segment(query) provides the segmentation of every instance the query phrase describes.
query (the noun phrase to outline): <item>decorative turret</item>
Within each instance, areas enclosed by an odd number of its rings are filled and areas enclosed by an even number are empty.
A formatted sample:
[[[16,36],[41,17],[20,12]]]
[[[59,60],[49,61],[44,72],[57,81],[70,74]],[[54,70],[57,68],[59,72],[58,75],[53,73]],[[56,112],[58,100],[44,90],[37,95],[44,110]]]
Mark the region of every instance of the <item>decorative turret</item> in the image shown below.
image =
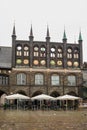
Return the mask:
[[[80,30],[79,35],[79,37],[78,42],[81,43],[82,43],[83,39],[82,41],[82,35]]]
[[[33,37],[34,39],[33,34],[32,26],[31,24],[30,35],[29,37],[30,41],[33,41]]]
[[[49,42],[50,42],[50,38],[49,31],[49,27],[47,25],[47,30],[46,41]]]
[[[12,67],[15,67],[15,46],[16,36],[15,25],[15,23],[13,27],[12,40]]]
[[[80,62],[80,68],[83,68],[83,50],[82,41],[83,43],[81,31],[80,29],[78,42],[79,43],[79,47],[80,59],[80,60],[79,64]]]
[[[15,27],[15,23],[13,27],[12,39],[12,40],[16,40],[16,34]]]
[[[64,29],[63,40],[62,38],[63,42],[63,43],[67,43],[67,39],[65,29]]]

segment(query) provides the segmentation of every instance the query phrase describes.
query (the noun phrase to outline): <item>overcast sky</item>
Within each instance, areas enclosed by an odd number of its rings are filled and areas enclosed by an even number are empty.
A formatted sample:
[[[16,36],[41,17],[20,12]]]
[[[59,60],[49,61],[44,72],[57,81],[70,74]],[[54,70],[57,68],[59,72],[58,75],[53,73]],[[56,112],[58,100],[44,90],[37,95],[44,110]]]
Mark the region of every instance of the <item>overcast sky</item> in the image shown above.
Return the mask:
[[[34,40],[43,41],[45,41],[47,27],[47,23],[48,24],[50,32],[51,41],[61,42],[62,40],[64,29],[64,25],[65,27],[67,38],[67,42],[71,43],[75,42],[78,43],[78,36],[81,29],[83,41],[83,57],[84,61],[87,61],[87,53],[86,55],[87,49],[87,0],[0,0],[0,45],[3,46],[11,46],[11,38],[13,26],[15,21],[16,32],[17,38],[18,39],[28,40],[28,38],[30,31],[31,24],[32,24],[34,37]]]

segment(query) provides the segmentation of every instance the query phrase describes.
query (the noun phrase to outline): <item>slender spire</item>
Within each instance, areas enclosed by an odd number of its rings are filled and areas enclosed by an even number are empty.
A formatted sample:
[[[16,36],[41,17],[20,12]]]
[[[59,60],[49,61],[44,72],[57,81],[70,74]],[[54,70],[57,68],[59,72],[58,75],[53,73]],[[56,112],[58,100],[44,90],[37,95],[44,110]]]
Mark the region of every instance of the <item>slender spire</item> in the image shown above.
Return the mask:
[[[64,27],[63,39],[63,43],[66,43],[67,42],[66,31],[65,33],[65,29]]]
[[[65,28],[64,30],[63,39],[67,39],[66,36]]]
[[[49,37],[49,27],[47,25],[47,37]]]
[[[14,24],[13,29],[13,34],[11,34],[16,36],[15,26],[15,22]]]
[[[16,39],[16,34],[15,27],[15,23],[14,23],[12,35],[12,42],[13,44]]]
[[[33,40],[33,34],[32,23],[31,26],[29,39],[32,40]]]
[[[80,30],[79,35],[79,40],[77,41],[84,41],[82,39],[82,35]]]
[[[33,36],[32,24],[31,23],[30,35],[31,36]]]
[[[50,41],[50,39],[49,28],[47,24],[47,31],[46,40],[49,41]]]

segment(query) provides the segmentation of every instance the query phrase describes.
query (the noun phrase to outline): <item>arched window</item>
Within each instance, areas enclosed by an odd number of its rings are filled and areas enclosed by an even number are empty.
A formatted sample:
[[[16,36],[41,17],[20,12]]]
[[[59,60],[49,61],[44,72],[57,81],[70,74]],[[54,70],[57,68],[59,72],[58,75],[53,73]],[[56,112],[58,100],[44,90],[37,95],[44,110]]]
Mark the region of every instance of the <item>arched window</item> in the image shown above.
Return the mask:
[[[35,74],[35,85],[43,85],[44,81],[44,78],[43,74]]]
[[[19,44],[16,48],[16,55],[18,56],[22,56],[22,46],[20,45]]]
[[[50,57],[56,57],[55,52],[55,48],[53,47],[51,47],[50,52],[51,50],[50,55]]]
[[[51,77],[51,85],[55,85],[55,86],[60,84],[60,82],[59,75],[55,74],[54,73]]]
[[[17,74],[17,85],[26,85],[26,74],[22,73],[18,73],[20,74]]]
[[[67,76],[68,83],[66,84],[69,86],[76,86],[76,76],[72,75],[68,75],[70,76]]]
[[[74,58],[77,59],[79,58],[79,53],[78,48],[75,48],[74,53]]]
[[[29,56],[29,48],[26,44],[24,47],[24,56]]]
[[[43,45],[40,49],[40,57],[46,57],[46,49]]]
[[[62,48],[60,47],[59,46],[57,56],[58,58],[62,58]]]
[[[0,85],[8,85],[9,83],[9,77],[6,75],[0,75]]]
[[[39,55],[39,49],[36,45],[34,48],[34,57],[38,57]]]
[[[72,58],[72,50],[73,49],[69,48],[67,50],[67,58],[70,59]]]

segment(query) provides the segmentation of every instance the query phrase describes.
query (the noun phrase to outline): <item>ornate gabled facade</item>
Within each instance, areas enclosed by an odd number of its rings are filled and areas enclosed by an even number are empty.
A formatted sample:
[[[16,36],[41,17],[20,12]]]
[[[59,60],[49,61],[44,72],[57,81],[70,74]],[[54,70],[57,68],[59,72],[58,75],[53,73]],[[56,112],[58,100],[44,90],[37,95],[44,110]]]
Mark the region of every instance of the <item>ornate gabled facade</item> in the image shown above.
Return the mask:
[[[82,78],[82,71],[81,71],[83,63],[82,46],[82,40],[81,31],[79,34],[79,39],[77,44],[75,43],[69,43],[68,44],[65,29],[62,41],[63,42],[51,42],[50,39],[49,27],[47,27],[46,41],[34,41],[34,39],[32,25],[30,31],[29,40],[25,41],[16,39],[16,37],[15,24],[13,28],[12,41],[12,47],[8,50],[12,50],[12,53],[9,52],[10,56],[9,58],[10,60],[9,62],[11,66],[6,68],[6,67],[4,68],[8,70],[6,75],[8,75],[8,85],[2,85],[1,80],[0,83],[0,90],[7,94],[12,93],[16,93],[18,92],[26,95],[31,96],[37,95],[43,93],[51,95],[55,97],[60,95],[67,94],[77,95],[81,96],[80,86],[81,88]],[[1,72],[0,76],[1,74],[0,81],[1,79],[3,74]],[[6,88],[5,90],[2,88]],[[6,46],[5,49],[7,48]]]

